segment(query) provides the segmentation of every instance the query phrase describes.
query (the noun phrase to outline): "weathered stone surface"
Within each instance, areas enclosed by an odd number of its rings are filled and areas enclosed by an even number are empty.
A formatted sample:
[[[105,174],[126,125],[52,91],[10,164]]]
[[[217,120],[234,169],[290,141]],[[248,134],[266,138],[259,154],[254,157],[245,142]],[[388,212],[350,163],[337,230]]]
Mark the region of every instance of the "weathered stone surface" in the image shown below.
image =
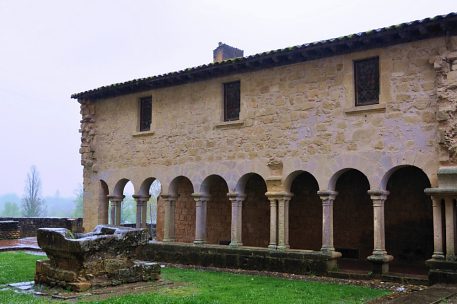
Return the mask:
[[[16,239],[20,238],[20,231],[19,222],[17,221],[0,221],[0,240],[9,239]]]
[[[118,285],[123,283],[152,280],[158,280],[160,272],[160,265],[153,263],[135,260],[135,252],[138,246],[146,244],[149,236],[147,230],[103,225],[99,225],[92,232],[84,234],[74,234],[64,228],[43,228],[38,230],[38,244],[48,256],[49,260],[37,261],[35,282],[54,286],[68,287],[75,291],[82,291],[94,287],[113,285]]]
[[[228,268],[237,268],[255,270],[263,270],[301,274],[309,273],[318,274],[323,274],[332,269],[336,257],[330,256],[319,251],[271,251],[265,248],[256,248],[248,247],[232,248],[225,246],[212,245],[196,246],[192,246],[176,243],[172,244],[158,243],[149,243],[138,250],[139,258],[146,260],[153,260],[164,262],[217,267]]]
[[[58,228],[62,227],[70,230],[75,233],[79,233],[83,232],[83,218],[62,218],[54,217],[50,218],[38,217],[0,217],[0,221],[14,221],[18,222],[19,229],[20,234],[20,238],[31,237],[36,237],[38,228]]]

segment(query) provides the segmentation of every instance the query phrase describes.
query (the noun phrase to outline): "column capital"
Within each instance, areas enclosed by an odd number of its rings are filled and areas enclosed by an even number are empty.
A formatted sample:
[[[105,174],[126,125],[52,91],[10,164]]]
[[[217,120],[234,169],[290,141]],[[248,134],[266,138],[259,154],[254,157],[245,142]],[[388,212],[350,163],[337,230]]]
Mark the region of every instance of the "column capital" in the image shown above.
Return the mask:
[[[380,200],[385,201],[390,193],[389,191],[377,189],[371,189],[367,191],[367,192],[372,200]]]
[[[246,199],[246,195],[241,193],[232,192],[228,192],[230,193],[227,193],[227,197],[228,197],[230,201],[244,201]]]
[[[205,193],[192,193],[191,195],[194,199],[196,202],[201,201],[208,201],[210,199],[210,195],[209,195]]]
[[[293,195],[293,193],[285,192],[266,192],[265,194],[269,200],[271,198],[279,199],[288,198],[290,199]]]
[[[317,192],[317,193],[322,201],[324,202],[322,203],[327,202],[334,201],[338,192],[330,190],[321,190]]]
[[[118,195],[113,195],[111,196],[107,196],[107,197],[110,201],[114,203],[115,202],[121,202],[125,197],[125,195],[117,196]]]
[[[143,202],[141,203],[147,202],[150,198],[151,196],[150,195],[146,196],[142,195],[135,195],[131,196],[137,201],[137,203]]]
[[[457,197],[457,188],[445,188],[439,187],[437,188],[426,188],[424,191],[424,193],[430,196],[435,199],[444,199],[448,197],[453,197],[453,198]]]

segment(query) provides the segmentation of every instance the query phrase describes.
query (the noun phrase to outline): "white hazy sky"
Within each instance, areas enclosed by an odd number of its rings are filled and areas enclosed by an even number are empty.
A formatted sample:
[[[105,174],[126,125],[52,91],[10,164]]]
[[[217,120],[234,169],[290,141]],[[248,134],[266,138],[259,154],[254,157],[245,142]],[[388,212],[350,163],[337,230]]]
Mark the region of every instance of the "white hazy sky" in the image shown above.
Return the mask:
[[[22,194],[26,175],[31,165],[36,165],[41,175],[44,195],[51,195],[59,191],[61,195],[70,196],[82,181],[79,151],[79,104],[70,98],[71,94],[109,84],[163,73],[211,62],[213,50],[220,41],[245,50],[245,55],[326,39],[447,13],[457,10],[457,0],[417,0],[411,1],[393,0],[373,1],[369,0],[271,1],[231,0],[227,1],[129,0],[54,0],[0,0],[0,194],[11,193]]]

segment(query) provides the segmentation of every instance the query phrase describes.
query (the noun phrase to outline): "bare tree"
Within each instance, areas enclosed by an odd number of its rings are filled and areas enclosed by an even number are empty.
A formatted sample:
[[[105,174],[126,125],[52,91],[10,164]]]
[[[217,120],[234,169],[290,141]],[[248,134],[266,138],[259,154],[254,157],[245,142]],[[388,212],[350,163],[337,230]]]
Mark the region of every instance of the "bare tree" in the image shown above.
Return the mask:
[[[44,216],[46,212],[46,206],[44,201],[41,197],[41,182],[39,174],[35,166],[32,166],[29,173],[27,174],[26,183],[24,189],[24,196],[22,199],[22,203],[23,211],[22,209],[23,216],[28,217],[35,217]]]

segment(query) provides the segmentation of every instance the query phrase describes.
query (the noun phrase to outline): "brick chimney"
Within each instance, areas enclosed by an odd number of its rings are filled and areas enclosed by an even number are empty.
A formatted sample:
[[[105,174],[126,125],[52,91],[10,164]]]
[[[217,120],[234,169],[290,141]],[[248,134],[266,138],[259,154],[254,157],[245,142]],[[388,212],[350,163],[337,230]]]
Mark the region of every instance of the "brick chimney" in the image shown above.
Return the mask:
[[[214,63],[219,62],[221,62],[225,60],[234,58],[243,57],[244,51],[233,47],[228,45],[221,42],[219,42],[218,46],[213,52],[213,61]]]

